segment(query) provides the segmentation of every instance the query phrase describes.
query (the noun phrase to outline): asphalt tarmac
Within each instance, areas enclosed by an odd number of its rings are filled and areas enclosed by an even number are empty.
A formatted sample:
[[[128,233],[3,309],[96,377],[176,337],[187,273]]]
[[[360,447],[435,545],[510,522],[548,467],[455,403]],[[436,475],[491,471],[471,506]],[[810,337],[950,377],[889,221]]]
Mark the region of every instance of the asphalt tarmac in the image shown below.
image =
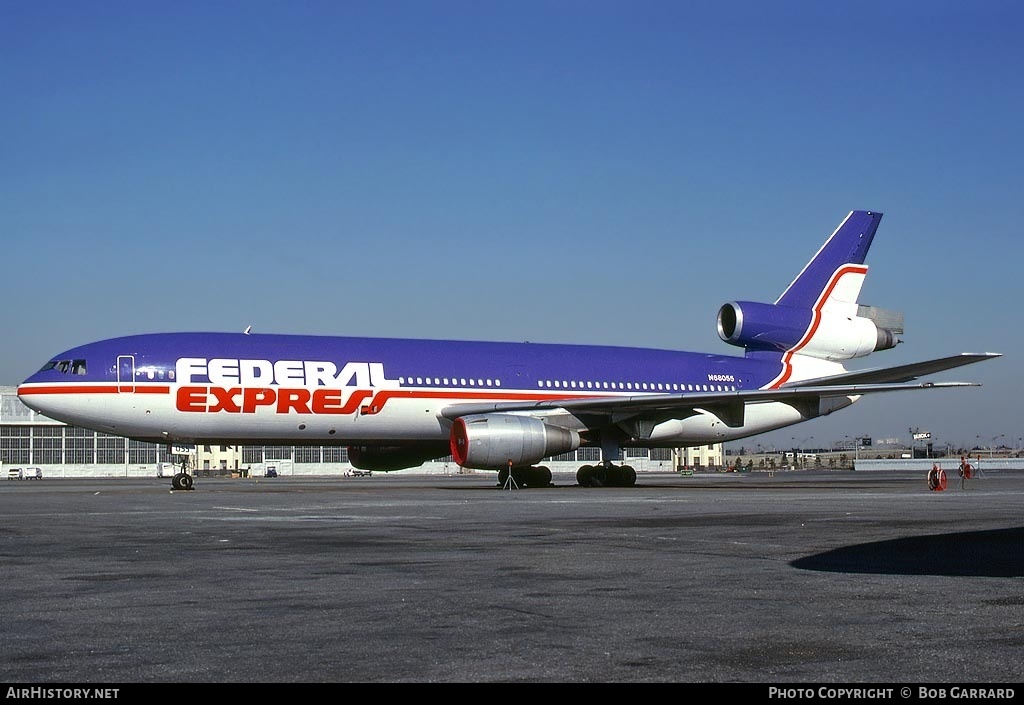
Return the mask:
[[[496,487],[496,475],[346,478],[198,479],[194,491],[171,491],[169,480],[14,480],[0,484],[0,561],[4,594],[0,604],[0,683],[618,682],[735,683],[1020,683],[1024,665],[1024,471],[992,471],[961,486],[955,472],[945,492],[930,492],[924,476],[873,472],[811,472],[641,476],[633,489],[579,489],[571,478],[556,475],[554,487],[511,491]]]

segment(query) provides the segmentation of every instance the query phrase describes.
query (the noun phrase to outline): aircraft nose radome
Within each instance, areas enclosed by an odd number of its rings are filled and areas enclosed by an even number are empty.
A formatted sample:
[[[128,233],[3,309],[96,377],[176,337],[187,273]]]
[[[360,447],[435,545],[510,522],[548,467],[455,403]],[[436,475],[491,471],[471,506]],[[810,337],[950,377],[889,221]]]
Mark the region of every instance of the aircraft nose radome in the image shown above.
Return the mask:
[[[29,377],[17,387],[17,394],[20,401],[29,408],[40,413],[46,413],[51,404],[47,404],[47,401],[53,402],[53,396],[42,392],[48,385],[52,385],[54,381],[47,371],[39,371]]]
[[[34,376],[29,378],[17,387],[17,394],[21,402],[30,408],[38,411],[35,398],[39,396],[32,394],[31,389],[28,385],[33,384]]]

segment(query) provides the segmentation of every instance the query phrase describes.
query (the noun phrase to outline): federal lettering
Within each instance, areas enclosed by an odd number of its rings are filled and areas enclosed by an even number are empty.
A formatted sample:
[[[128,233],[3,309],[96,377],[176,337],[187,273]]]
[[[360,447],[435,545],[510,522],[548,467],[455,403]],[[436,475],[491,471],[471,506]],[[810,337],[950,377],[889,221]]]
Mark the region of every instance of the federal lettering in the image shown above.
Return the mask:
[[[339,369],[335,363],[327,361],[235,359],[221,358],[198,358],[186,357],[177,359],[175,369],[176,381],[180,384],[206,383],[215,387],[230,388],[267,387],[275,385],[292,388],[307,388],[322,387],[343,388],[354,387],[361,388],[396,389],[400,386],[398,380],[386,378],[383,362],[348,361]]]

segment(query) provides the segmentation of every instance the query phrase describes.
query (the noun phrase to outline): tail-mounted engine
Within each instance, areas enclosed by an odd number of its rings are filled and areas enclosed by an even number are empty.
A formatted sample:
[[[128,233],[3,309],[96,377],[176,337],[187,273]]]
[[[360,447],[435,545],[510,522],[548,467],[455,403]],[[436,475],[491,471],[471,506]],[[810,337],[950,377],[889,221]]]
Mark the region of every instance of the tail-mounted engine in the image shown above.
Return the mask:
[[[729,302],[720,307],[717,325],[720,338],[729,344],[745,348],[749,351],[788,351],[799,347],[800,354],[831,361],[842,360],[865,356],[875,351],[893,348],[901,341],[898,335],[903,333],[902,314],[865,306],[857,306],[857,315],[846,315],[826,310],[818,312],[786,306],[748,302]]]
[[[573,451],[580,446],[580,435],[575,430],[549,425],[536,418],[509,414],[486,414],[461,417],[454,421],[450,436],[450,449],[455,460],[460,466],[468,468],[498,470],[533,465],[545,457]]]

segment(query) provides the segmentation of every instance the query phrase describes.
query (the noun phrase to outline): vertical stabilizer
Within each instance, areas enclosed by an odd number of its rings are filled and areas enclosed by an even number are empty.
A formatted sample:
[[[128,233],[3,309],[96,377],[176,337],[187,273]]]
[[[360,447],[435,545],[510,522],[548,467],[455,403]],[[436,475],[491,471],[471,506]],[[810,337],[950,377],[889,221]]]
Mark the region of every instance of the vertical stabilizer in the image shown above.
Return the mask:
[[[875,321],[892,318],[886,312],[858,305],[858,300],[868,268],[864,262],[883,214],[870,211],[851,211],[773,305],[752,302],[729,302],[719,312],[719,336],[728,343],[746,347],[746,357],[781,363],[780,371],[767,386],[777,387],[792,381],[828,376],[845,372],[843,361],[893,347],[902,331],[902,319],[890,327],[879,326]]]
[[[851,211],[780,297],[775,304],[811,311],[811,321],[799,343],[785,352],[782,357],[783,369],[771,386],[778,386],[786,382],[839,373],[845,369],[840,360],[865,355],[878,347],[870,344],[877,339],[877,328],[867,319],[858,318],[858,299],[868,268],[864,263],[883,214],[870,211]]]
[[[852,315],[856,315],[856,304],[867,268],[864,261],[883,214],[870,211],[851,211],[775,303],[796,308],[821,310],[825,306],[837,308],[837,313],[853,304]]]

